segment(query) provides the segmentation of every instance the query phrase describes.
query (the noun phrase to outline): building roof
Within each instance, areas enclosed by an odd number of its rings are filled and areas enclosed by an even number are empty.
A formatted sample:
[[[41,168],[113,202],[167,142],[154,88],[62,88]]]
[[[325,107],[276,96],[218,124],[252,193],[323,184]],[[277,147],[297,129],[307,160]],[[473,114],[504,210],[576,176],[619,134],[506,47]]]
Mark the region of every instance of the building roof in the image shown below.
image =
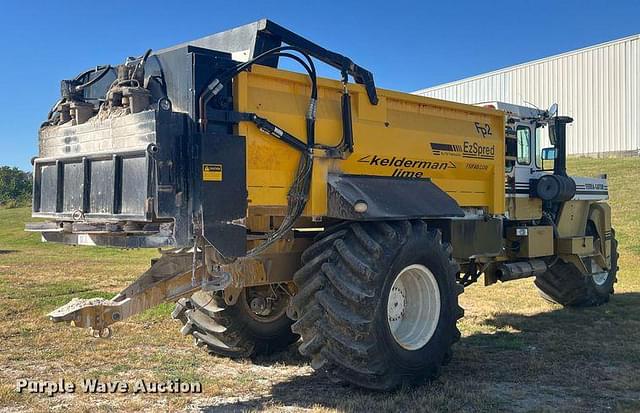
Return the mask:
[[[440,89],[459,84],[492,76],[498,74],[515,70],[515,69],[547,62],[586,52],[590,50],[602,48],[621,43],[634,41],[640,39],[640,33],[625,37],[574,50],[531,61],[510,66],[481,74],[445,83],[411,92],[415,94],[421,94],[426,92]]]

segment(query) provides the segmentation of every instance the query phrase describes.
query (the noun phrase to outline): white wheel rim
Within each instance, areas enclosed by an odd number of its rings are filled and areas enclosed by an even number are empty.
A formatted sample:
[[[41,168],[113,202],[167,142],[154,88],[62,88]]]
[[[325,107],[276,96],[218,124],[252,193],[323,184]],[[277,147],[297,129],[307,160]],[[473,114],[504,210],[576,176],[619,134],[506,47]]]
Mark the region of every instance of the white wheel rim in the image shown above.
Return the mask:
[[[608,278],[609,274],[609,273],[604,271],[592,275],[595,284],[599,286],[601,286],[605,284]]]
[[[599,286],[603,286],[607,281],[609,277],[609,273],[610,272],[606,271],[597,264],[596,263],[592,263],[592,273],[591,275],[593,280],[595,284]]]
[[[428,268],[419,264],[414,264],[406,267],[397,275],[391,287],[387,304],[387,319],[390,330],[395,341],[403,348],[407,350],[416,350],[425,346],[433,336],[439,321],[441,304],[439,287],[436,278]]]

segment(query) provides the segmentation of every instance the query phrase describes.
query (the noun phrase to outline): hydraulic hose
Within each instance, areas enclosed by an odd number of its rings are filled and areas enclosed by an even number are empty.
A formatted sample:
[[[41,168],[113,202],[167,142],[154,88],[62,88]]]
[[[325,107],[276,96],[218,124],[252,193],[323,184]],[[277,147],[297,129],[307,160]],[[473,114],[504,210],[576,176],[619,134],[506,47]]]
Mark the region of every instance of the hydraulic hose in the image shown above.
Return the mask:
[[[76,77],[76,80],[80,80],[88,75],[93,72],[97,72],[99,70],[103,70],[92,79],[82,84],[75,86],[74,89],[77,92],[81,91],[86,88],[98,82],[110,71],[111,67],[109,64],[105,66],[98,66],[93,70],[87,71],[83,73]]]
[[[281,46],[265,52],[246,62],[240,64],[224,72],[210,83],[201,95],[199,99],[199,115],[200,127],[203,132],[206,132],[207,121],[206,116],[206,107],[209,101],[222,90],[225,84],[232,79],[239,73],[247,69],[253,65],[268,57],[279,56],[291,58],[301,64],[308,74],[311,80],[311,94],[309,106],[307,113],[307,128],[308,138],[307,142],[312,146],[314,142],[314,127],[317,104],[317,76],[315,66],[311,57],[299,48],[291,46]],[[294,51],[300,53],[308,61],[305,65],[301,58],[290,53],[284,53],[288,51]]]
[[[200,126],[203,133],[207,131],[206,108],[209,101],[222,90],[225,84],[238,74],[267,57],[272,57],[276,56],[289,58],[299,63],[309,75],[311,82],[311,93],[309,107],[306,116],[306,124],[307,140],[306,145],[301,141],[278,128],[265,119],[255,116],[253,122],[265,132],[285,141],[301,152],[301,156],[293,182],[288,192],[287,201],[287,212],[281,225],[274,231],[268,234],[266,239],[256,247],[246,253],[246,257],[253,257],[262,253],[294,227],[295,222],[302,214],[307,202],[310,187],[313,162],[313,151],[315,132],[315,121],[317,105],[317,78],[316,69],[312,59],[303,51],[295,47],[283,46],[268,51],[223,73],[211,82],[204,93],[199,97],[199,110]],[[287,51],[296,51],[305,57],[306,62],[300,57]]]

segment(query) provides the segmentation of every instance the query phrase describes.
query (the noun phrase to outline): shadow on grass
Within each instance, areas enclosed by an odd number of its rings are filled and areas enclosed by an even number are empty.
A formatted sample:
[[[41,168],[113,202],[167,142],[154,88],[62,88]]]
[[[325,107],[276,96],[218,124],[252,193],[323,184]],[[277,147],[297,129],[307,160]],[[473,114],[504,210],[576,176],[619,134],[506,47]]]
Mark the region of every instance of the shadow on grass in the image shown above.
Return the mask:
[[[300,342],[290,345],[287,349],[280,352],[269,355],[262,355],[252,358],[252,363],[256,365],[267,367],[273,367],[277,368],[277,364],[288,366],[303,366],[308,364],[308,359],[299,353],[297,349]]]
[[[494,410],[519,411],[543,410],[580,411],[608,410],[637,411],[640,407],[640,327],[640,293],[616,294],[609,304],[593,308],[560,308],[547,312],[531,315],[500,313],[484,321],[485,327],[501,330],[491,334],[481,333],[463,337],[455,348],[454,360],[444,370],[441,378],[432,383],[391,393],[378,393],[333,383],[323,373],[297,377],[274,385],[270,395],[257,398],[199,407],[208,412],[231,412],[263,409],[281,405],[294,409],[323,407],[350,411],[375,410],[433,410],[490,411]],[[273,361],[282,362],[282,354],[255,361],[264,365]],[[307,363],[301,356],[293,355],[291,349],[283,355],[295,357],[293,364]],[[458,392],[459,382],[478,387]],[[453,405],[445,401],[453,397],[468,398]]]
[[[17,250],[1,250],[0,248],[0,255],[10,254],[20,252]]]

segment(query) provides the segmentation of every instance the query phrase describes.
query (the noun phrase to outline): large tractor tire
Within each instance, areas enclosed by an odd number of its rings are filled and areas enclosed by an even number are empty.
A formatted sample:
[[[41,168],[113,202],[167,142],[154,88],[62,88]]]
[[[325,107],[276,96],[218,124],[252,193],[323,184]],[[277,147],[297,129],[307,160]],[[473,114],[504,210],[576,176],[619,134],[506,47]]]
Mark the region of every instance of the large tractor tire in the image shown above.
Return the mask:
[[[303,266],[293,277],[299,291],[290,305],[290,316],[296,320],[291,329],[302,336],[301,353],[310,357],[312,368],[328,373],[329,378],[376,390],[389,390],[404,384],[420,383],[436,377],[442,365],[451,359],[451,346],[461,337],[455,322],[464,315],[458,304],[458,296],[464,288],[455,281],[459,266],[451,257],[451,247],[442,241],[440,231],[428,229],[424,221],[353,223],[339,226],[324,233],[302,255]]]
[[[564,306],[577,307],[587,307],[598,306],[608,302],[614,291],[614,284],[617,280],[618,261],[617,244],[614,233],[612,230],[611,251],[611,267],[605,276],[600,275],[594,276],[585,275],[573,264],[559,260],[544,273],[536,277],[534,282],[542,297],[547,300]]]
[[[197,346],[206,348],[210,353],[233,358],[241,358],[268,354],[282,350],[300,338],[291,331],[292,320],[288,318],[286,312],[290,296],[285,286],[266,286],[243,289],[235,305],[227,305],[221,293],[196,292],[188,299],[184,298],[178,301],[171,317],[181,321],[183,325],[181,332],[185,335],[192,335]]]

